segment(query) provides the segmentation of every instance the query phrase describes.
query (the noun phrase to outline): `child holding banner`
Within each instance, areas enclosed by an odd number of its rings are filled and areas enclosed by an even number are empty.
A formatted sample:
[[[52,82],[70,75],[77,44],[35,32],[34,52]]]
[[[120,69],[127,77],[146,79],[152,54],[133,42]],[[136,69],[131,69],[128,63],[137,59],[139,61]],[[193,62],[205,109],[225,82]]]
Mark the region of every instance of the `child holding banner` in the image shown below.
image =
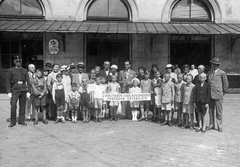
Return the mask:
[[[171,111],[174,100],[175,93],[174,88],[174,84],[170,79],[170,74],[168,73],[167,72],[164,76],[164,81],[162,85],[161,91],[162,97],[161,99],[162,103],[162,110],[164,110],[165,120],[166,121],[162,124],[160,125],[167,125],[172,126],[171,117]]]
[[[148,71],[145,71],[144,78],[145,79],[141,80],[140,86],[142,94],[143,93],[147,93],[151,94],[152,92],[152,86],[150,78],[149,80],[150,74]],[[141,103],[140,101],[141,114],[142,116],[140,120],[143,120],[145,118],[146,121],[148,121],[147,114],[148,116],[149,111],[150,101],[142,101]],[[144,107],[146,108],[146,112],[144,114]]]
[[[138,121],[137,117],[139,106],[139,101],[130,101],[130,105],[132,113],[132,121]],[[138,86],[140,83],[139,79],[135,78],[134,79],[133,78],[131,82],[133,85],[133,87],[129,89],[129,93],[141,93],[141,90]]]
[[[120,92],[121,87],[120,87],[119,83],[115,82],[117,81],[117,76],[113,75],[111,77],[111,81],[113,82],[108,83],[108,93],[117,94]],[[115,118],[117,110],[117,109],[120,102],[116,101],[111,101],[109,105],[110,105],[110,112],[111,116],[109,121],[115,120],[116,122],[117,120],[116,116]]]
[[[102,108],[102,114],[101,117],[103,121],[105,118],[105,116],[107,108],[107,102],[105,101],[103,101]],[[103,88],[104,93],[108,92],[107,91],[107,88],[108,86],[106,82],[106,77],[102,77],[101,81]]]

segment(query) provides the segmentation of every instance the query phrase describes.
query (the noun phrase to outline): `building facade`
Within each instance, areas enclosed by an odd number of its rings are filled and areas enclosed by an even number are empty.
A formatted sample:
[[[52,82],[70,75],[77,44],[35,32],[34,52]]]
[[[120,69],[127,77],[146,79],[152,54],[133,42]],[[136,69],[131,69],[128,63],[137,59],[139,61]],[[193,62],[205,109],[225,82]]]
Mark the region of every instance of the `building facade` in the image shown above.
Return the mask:
[[[36,64],[37,68],[42,68],[44,63],[49,62],[69,65],[72,62],[76,63],[80,61],[86,62],[86,71],[96,65],[102,65],[106,59],[122,68],[124,61],[128,59],[132,61],[132,67],[135,71],[140,66],[145,66],[148,70],[153,63],[157,63],[163,73],[165,65],[169,63],[182,65],[185,64],[193,64],[197,65],[202,64],[210,66],[209,60],[215,56],[220,57],[221,61],[221,68],[227,72],[230,80],[233,76],[235,79],[229,83],[231,87],[239,87],[236,79],[240,74],[240,41],[239,37],[240,33],[240,1],[235,0],[127,0],[29,0],[0,0],[0,65],[1,91],[4,92],[5,86],[5,78],[7,69],[13,66],[12,57],[17,54],[22,55],[25,68],[30,63]]]

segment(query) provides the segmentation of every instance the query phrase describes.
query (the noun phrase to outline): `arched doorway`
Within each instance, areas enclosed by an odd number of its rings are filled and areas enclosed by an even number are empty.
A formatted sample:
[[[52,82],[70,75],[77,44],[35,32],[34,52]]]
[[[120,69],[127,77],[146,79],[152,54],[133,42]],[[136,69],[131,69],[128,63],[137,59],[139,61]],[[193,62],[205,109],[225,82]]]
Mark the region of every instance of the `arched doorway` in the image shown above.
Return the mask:
[[[196,34],[186,35],[188,34],[181,34],[177,35],[170,35],[170,60],[172,64],[177,64],[181,66],[184,64],[189,64],[189,65],[193,64],[197,65],[202,64],[206,66],[210,66],[209,60],[211,59],[212,51],[212,36],[203,34],[200,35]],[[214,20],[211,9],[205,1],[193,0],[179,0],[174,6],[171,13],[171,23],[182,23],[182,24],[203,22],[207,24]]]
[[[97,65],[102,66],[104,61],[108,60],[111,64],[115,64],[121,69],[123,66],[125,60],[130,58],[129,54],[130,40],[130,36],[127,34],[110,34],[94,33],[90,33],[86,35],[87,44],[86,53],[86,59],[88,70],[92,68]],[[94,0],[89,6],[86,19],[93,21],[109,22],[114,22],[117,24],[122,21],[130,21],[130,11],[125,1],[119,0]]]

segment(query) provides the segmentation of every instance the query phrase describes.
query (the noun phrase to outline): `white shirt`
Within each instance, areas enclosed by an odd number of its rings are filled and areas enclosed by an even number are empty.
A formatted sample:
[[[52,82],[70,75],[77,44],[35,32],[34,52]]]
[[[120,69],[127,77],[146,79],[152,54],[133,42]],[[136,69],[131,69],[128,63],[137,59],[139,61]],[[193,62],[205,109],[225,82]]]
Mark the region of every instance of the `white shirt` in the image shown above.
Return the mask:
[[[189,73],[193,76],[193,80],[197,74],[198,76],[198,70],[196,69],[192,69],[194,70],[190,70]]]
[[[103,94],[105,87],[101,84],[97,85],[97,84],[93,86],[94,98],[103,98]]]

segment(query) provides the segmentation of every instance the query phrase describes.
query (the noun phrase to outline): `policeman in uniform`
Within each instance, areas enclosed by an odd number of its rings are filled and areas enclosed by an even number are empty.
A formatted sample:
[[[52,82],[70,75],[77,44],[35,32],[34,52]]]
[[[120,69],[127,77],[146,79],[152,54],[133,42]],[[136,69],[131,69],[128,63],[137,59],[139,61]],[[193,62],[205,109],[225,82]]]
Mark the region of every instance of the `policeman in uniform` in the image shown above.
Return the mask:
[[[15,55],[14,60],[15,67],[9,69],[7,74],[6,83],[7,91],[8,95],[11,99],[10,98],[11,110],[11,122],[9,126],[10,127],[12,127],[16,125],[16,114],[17,102],[19,98],[19,117],[18,124],[24,125],[24,126],[28,125],[25,123],[25,117],[26,99],[30,97],[30,93],[29,93],[31,88],[30,84],[29,77],[28,73],[26,69],[22,68],[22,60],[20,56],[16,56]]]

